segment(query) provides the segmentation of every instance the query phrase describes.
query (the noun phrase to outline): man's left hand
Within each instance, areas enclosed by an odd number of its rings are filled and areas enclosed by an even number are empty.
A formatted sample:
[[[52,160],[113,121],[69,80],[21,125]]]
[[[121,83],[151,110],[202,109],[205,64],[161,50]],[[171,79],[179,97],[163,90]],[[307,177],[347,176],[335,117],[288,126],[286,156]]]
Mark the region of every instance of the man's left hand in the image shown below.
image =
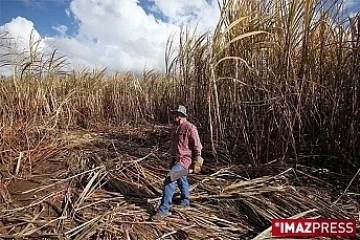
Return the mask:
[[[194,173],[199,173],[201,170],[203,163],[204,159],[199,155],[197,156],[196,156],[193,162],[193,167]]]

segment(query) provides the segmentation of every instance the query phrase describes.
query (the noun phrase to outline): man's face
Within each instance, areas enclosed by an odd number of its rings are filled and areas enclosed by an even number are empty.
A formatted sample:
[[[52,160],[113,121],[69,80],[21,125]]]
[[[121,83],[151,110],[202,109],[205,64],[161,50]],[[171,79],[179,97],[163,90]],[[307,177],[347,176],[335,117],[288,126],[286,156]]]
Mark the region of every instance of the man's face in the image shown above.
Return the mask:
[[[180,121],[182,117],[179,113],[173,113],[172,115],[172,119],[173,123],[178,124]]]

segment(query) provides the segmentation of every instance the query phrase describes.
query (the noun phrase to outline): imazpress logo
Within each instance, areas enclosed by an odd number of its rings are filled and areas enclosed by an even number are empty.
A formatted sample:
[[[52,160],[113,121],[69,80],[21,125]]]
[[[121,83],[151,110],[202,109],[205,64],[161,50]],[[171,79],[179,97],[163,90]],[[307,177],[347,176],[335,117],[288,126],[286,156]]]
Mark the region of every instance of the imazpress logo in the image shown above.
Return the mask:
[[[356,219],[329,219],[325,218],[317,219],[272,219],[272,236],[277,237],[335,237],[356,237]]]

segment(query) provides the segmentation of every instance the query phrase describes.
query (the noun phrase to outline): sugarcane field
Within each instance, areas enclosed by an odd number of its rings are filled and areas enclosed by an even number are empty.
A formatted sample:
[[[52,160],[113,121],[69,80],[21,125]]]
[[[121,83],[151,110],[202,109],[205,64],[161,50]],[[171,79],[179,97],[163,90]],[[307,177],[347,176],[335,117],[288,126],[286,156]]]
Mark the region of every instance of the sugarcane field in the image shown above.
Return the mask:
[[[64,51],[43,49],[51,41],[50,36],[27,42],[27,48],[12,47],[12,29],[27,25],[24,20],[18,25],[5,24],[0,29],[0,125],[0,239],[68,239],[181,240],[206,239],[223,240],[254,239],[360,239],[360,14],[354,11],[345,18],[341,9],[347,1],[302,0],[286,1],[234,0],[212,1],[138,1],[132,0],[117,1],[93,1],[73,0],[66,3],[70,8],[62,14],[79,18],[79,30],[90,29],[95,20],[83,20],[85,12],[100,16],[103,36],[113,37],[112,32],[128,30],[135,33],[128,39],[135,39],[136,17],[123,11],[119,15],[133,18],[128,24],[107,26],[108,18],[122,9],[157,11],[180,5],[191,15],[193,5],[213,6],[219,16],[212,31],[203,31],[184,25],[178,28],[179,33],[168,36],[159,52],[163,53],[164,71],[150,68],[139,71],[111,71],[107,68],[75,67]],[[123,62],[129,66],[142,64],[142,57],[127,55],[110,56],[118,53],[114,44],[91,55],[92,47],[81,46],[79,42],[85,38],[94,49],[106,39],[85,34],[72,39],[70,34],[58,39],[63,49],[78,41],[67,53],[71,59],[72,51],[80,51],[84,61]],[[132,40],[120,48],[131,53],[151,51],[140,44],[149,36],[164,33],[154,27],[139,40]],[[162,22],[153,14],[156,27],[177,26],[175,21]],[[348,223],[346,232],[326,224],[336,222]],[[1,2],[2,14],[13,9]],[[146,29],[147,17],[142,24],[136,25],[139,29]],[[302,227],[313,223],[312,233]],[[90,9],[93,3],[97,10],[84,10],[82,3]],[[106,9],[108,16],[98,9]],[[12,4],[28,4],[20,1]]]

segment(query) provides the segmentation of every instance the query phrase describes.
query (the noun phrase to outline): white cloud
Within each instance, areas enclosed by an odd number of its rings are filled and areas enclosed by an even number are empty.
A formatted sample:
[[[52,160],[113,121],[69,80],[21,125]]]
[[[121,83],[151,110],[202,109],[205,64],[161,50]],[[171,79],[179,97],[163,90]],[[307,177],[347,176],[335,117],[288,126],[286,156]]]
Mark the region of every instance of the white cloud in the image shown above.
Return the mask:
[[[0,35],[5,34],[5,32],[10,39],[9,42],[10,46],[17,49],[19,53],[20,52],[29,51],[31,45],[38,43],[38,50],[41,51],[45,48],[45,44],[40,35],[36,30],[33,23],[26,19],[21,17],[17,17],[10,22],[0,26]]]
[[[68,27],[64,25],[59,25],[61,26],[52,26],[52,28],[60,34],[60,36],[64,37],[65,36],[68,29]]]
[[[65,9],[65,12],[68,17],[70,17],[71,14],[69,9]]]
[[[59,53],[67,56],[69,64],[78,65],[84,65],[88,67],[107,67],[112,70],[137,70],[141,71],[145,68],[152,69],[164,70],[165,47],[168,37],[175,32],[179,34],[179,26],[183,23],[187,23],[193,26],[199,22],[198,30],[202,33],[212,27],[217,23],[220,14],[216,0],[212,0],[210,5],[206,0],[149,0],[147,4],[153,4],[152,9],[161,15],[166,17],[167,21],[162,21],[151,14],[148,15],[136,0],[72,0],[66,12],[68,16],[73,16],[77,21],[78,32],[75,37],[66,36],[67,26],[52,27],[60,33],[59,37],[43,38],[42,45],[46,45],[47,49],[57,48]],[[14,37],[18,36],[25,41],[34,25],[30,20],[18,17],[6,25]]]
[[[30,54],[33,56],[44,53],[46,50],[46,44],[44,40],[36,30],[33,23],[27,19],[20,17],[16,17],[10,22],[0,26],[0,66],[2,66],[0,69],[0,75],[8,75],[12,74],[13,70],[11,66],[17,63],[21,63],[25,59],[29,58]]]
[[[149,0],[155,4],[153,9],[158,12],[169,18],[170,22],[174,24],[178,25],[185,22],[189,23],[193,25],[199,23],[199,28],[202,30],[207,30],[213,27],[217,22],[220,16],[217,1],[210,1],[210,3],[205,0],[186,0],[188,1],[180,0],[171,0],[173,1],[165,0]]]

